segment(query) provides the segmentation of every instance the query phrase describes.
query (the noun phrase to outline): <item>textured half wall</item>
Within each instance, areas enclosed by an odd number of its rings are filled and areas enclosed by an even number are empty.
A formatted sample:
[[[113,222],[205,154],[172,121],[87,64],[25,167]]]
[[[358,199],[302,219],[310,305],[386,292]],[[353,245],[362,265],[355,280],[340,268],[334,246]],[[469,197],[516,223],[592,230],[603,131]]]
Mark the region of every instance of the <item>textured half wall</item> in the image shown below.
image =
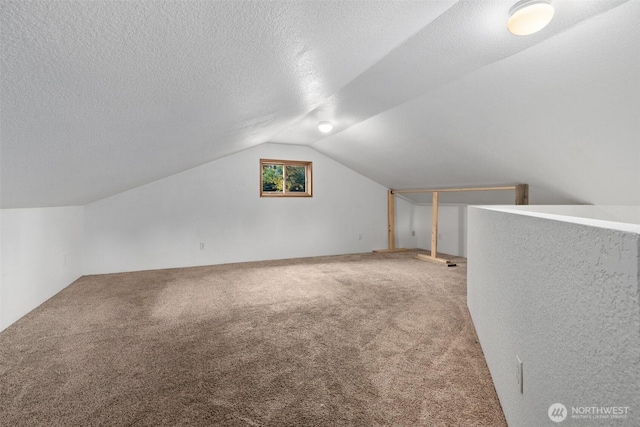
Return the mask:
[[[558,207],[553,215],[527,212],[511,207],[507,209],[470,207],[468,211],[468,305],[508,423],[514,426],[534,426],[557,425],[548,415],[550,404],[561,403],[567,408],[568,416],[560,425],[594,425],[637,426],[640,422],[640,316],[638,277],[640,225],[559,216]],[[585,408],[627,407],[627,418],[578,419],[571,416],[574,407],[584,415]],[[519,390],[516,355],[523,361],[523,394]]]
[[[0,264],[1,273],[0,290],[0,330],[2,330],[54,295],[82,275],[82,253],[83,207],[61,207],[57,208],[7,209],[0,211],[1,245],[2,256]]]

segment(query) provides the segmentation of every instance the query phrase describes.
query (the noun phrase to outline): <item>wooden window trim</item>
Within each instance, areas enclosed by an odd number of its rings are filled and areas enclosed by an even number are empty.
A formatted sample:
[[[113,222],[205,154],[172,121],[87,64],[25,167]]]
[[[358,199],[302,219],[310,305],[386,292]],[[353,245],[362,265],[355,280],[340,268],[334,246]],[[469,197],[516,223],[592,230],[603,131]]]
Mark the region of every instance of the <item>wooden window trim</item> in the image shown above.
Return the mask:
[[[259,171],[260,181],[260,197],[312,197],[313,182],[312,165],[312,161],[281,160],[274,159],[260,159],[260,167]],[[263,165],[282,165],[284,171],[286,166],[301,166],[305,167],[305,180],[306,192],[287,192],[284,188],[282,193],[263,192]],[[282,178],[286,181],[286,176]]]

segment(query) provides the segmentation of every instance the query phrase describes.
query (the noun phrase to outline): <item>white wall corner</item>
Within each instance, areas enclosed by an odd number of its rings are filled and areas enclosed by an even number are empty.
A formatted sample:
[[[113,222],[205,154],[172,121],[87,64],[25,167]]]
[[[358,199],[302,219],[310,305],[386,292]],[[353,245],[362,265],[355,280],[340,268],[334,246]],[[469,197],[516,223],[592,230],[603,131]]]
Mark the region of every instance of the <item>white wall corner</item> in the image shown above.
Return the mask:
[[[2,255],[0,262],[0,327],[4,329],[66,287],[82,275],[82,255],[83,207],[56,207],[52,208],[7,209],[1,210],[0,223],[2,230],[0,241]]]

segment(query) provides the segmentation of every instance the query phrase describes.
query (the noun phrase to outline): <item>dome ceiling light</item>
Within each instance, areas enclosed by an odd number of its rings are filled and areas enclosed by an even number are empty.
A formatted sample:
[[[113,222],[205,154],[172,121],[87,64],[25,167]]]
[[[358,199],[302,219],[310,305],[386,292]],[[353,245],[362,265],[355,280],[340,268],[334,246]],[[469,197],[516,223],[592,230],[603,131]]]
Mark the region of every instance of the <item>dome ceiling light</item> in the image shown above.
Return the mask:
[[[322,121],[318,123],[318,130],[323,133],[330,133],[333,128],[333,124],[329,121]]]
[[[509,11],[509,17],[507,25],[508,30],[513,34],[518,35],[527,35],[535,33],[541,30],[550,22],[554,15],[554,9],[550,0],[521,0],[512,7]]]

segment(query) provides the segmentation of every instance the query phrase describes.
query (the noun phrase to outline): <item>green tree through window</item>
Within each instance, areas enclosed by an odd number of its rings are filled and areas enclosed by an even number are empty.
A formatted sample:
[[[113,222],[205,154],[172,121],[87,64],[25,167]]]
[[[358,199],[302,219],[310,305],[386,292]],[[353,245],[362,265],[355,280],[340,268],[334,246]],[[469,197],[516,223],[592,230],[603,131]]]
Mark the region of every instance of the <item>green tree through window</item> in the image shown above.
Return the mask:
[[[261,189],[260,194],[262,197],[269,196],[311,197],[311,181],[312,163],[304,161],[272,160],[261,159],[260,163],[261,171]]]
[[[306,192],[306,166],[301,166],[287,165],[285,169],[286,171],[286,187],[287,191],[292,192]]]
[[[266,192],[283,192],[283,169],[282,165],[274,165],[264,164],[263,167],[263,179],[262,190]]]

